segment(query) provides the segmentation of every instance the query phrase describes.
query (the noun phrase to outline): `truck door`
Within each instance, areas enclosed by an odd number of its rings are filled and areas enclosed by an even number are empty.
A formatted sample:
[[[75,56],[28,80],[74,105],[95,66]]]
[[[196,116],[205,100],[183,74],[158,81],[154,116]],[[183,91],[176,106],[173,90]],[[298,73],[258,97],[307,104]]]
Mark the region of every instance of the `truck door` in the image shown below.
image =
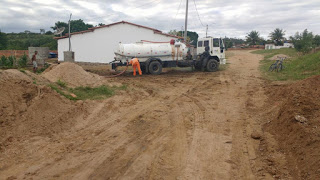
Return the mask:
[[[197,49],[197,54],[200,54],[204,52],[205,48],[203,44],[203,40],[198,40]]]
[[[210,52],[211,56],[216,56],[221,57],[219,56],[220,54],[220,43],[218,38],[213,38],[212,41],[212,49],[211,47]]]

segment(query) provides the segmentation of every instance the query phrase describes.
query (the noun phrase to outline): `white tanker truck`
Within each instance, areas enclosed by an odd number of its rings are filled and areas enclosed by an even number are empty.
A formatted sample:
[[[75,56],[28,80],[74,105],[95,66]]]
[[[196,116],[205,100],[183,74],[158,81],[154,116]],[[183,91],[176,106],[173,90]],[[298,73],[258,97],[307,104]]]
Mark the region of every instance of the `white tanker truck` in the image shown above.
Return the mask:
[[[119,66],[127,66],[127,60],[133,57],[137,57],[140,63],[141,69],[144,73],[148,73],[157,75],[161,73],[163,67],[193,67],[198,70],[213,72],[218,70],[220,64],[224,64],[226,60],[225,59],[225,47],[223,42],[221,38],[216,38],[208,37],[204,38],[198,39],[197,48],[197,53],[196,58],[193,58],[190,52],[190,48],[183,43],[179,41],[172,40],[169,42],[157,42],[143,41],[131,44],[124,44],[120,43],[118,47],[115,51],[115,59],[112,63],[112,69],[115,69]]]

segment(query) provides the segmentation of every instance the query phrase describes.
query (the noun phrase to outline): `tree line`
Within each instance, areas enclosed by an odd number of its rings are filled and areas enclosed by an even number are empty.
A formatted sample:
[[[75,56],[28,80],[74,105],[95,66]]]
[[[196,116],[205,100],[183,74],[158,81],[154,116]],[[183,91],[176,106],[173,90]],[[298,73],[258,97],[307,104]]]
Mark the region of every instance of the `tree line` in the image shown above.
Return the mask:
[[[319,35],[315,35],[311,32],[310,32],[306,29],[301,33],[297,32],[295,35],[291,36],[287,39],[283,36],[285,36],[285,32],[283,29],[277,28],[274,31],[270,32],[269,37],[271,39],[265,40],[260,36],[260,35],[258,31],[253,30],[247,34],[246,38],[246,42],[250,45],[262,45],[274,43],[277,46],[281,46],[286,42],[292,42],[296,50],[303,53],[307,53],[311,51],[313,49],[320,46],[320,37]]]
[[[264,45],[268,43],[273,43],[278,46],[283,44],[285,41],[289,41],[293,43],[296,49],[301,52],[306,53],[312,50],[312,48],[319,47],[320,45],[320,36],[314,34],[306,29],[301,33],[297,32],[296,34],[292,36],[288,39],[285,38],[285,30],[277,28],[269,34],[270,39],[266,40],[261,37],[258,31],[254,30],[248,33],[245,39],[224,37],[226,48],[230,48],[239,45],[243,44],[254,45]],[[52,38],[56,37],[52,31],[46,31],[41,28],[39,33],[31,32],[27,30],[23,32],[17,33],[4,33],[0,31],[0,50],[7,50],[11,49],[20,50],[27,50],[29,46],[38,47],[49,47],[50,50],[57,50],[57,41]],[[91,24],[86,23],[81,19],[76,20],[70,20],[70,33],[82,31],[95,27]],[[53,30],[64,27],[65,28],[61,35],[63,36],[67,34],[69,30],[68,22],[57,21],[51,28]],[[187,35],[187,42],[195,46],[197,42],[199,36],[196,32],[188,31]],[[172,30],[167,33],[178,36],[183,36],[183,31]],[[103,22],[95,26],[104,26]]]
[[[68,22],[57,21],[51,29],[54,30],[45,31],[44,29],[40,29],[39,33],[33,32],[28,31],[30,30],[25,30],[24,32],[16,33],[5,33],[0,31],[0,50],[27,50],[29,46],[30,47],[49,47],[50,50],[57,50],[57,40],[53,39],[55,37],[60,35],[54,35],[53,31],[56,30],[58,26],[58,28],[65,27],[65,29],[62,33],[62,36],[66,35],[67,32],[68,34]],[[70,28],[71,33],[76,32],[87,30],[89,28],[94,27],[93,25],[85,23],[82,19],[78,19],[80,20],[71,20],[70,22],[71,30]],[[99,24],[95,26],[100,26],[104,25],[105,24],[99,23]]]

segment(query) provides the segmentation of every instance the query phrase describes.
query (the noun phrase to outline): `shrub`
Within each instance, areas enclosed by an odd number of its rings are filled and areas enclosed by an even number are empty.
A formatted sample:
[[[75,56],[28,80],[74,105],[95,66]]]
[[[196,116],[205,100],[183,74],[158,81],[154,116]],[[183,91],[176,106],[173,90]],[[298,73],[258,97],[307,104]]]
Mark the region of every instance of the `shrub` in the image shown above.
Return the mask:
[[[47,69],[50,65],[51,64],[45,63],[43,67],[39,69],[37,69],[37,73],[41,73]]]
[[[314,36],[312,32],[308,32],[308,31],[306,28],[302,33],[298,33],[298,31],[293,37],[291,36],[290,38],[292,41],[296,50],[305,54],[311,51],[313,47],[314,49],[315,47],[315,46],[313,38]]]
[[[7,60],[8,60],[6,66],[9,67],[13,67],[15,62],[16,62],[16,60],[15,56],[11,56],[13,55],[9,56]]]
[[[1,58],[0,62],[0,66],[6,66],[7,62],[7,58],[3,55]]]
[[[26,54],[24,54],[24,55],[20,57],[19,62],[18,60],[19,67],[26,67],[27,66],[27,62],[28,58]]]

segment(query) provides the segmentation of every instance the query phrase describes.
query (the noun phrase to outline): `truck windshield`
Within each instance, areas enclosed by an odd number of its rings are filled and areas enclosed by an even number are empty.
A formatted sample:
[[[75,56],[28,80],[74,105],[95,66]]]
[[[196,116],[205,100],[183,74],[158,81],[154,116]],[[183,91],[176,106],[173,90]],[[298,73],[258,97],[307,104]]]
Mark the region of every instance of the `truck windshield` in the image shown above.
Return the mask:
[[[213,47],[219,47],[219,39],[213,39]]]

